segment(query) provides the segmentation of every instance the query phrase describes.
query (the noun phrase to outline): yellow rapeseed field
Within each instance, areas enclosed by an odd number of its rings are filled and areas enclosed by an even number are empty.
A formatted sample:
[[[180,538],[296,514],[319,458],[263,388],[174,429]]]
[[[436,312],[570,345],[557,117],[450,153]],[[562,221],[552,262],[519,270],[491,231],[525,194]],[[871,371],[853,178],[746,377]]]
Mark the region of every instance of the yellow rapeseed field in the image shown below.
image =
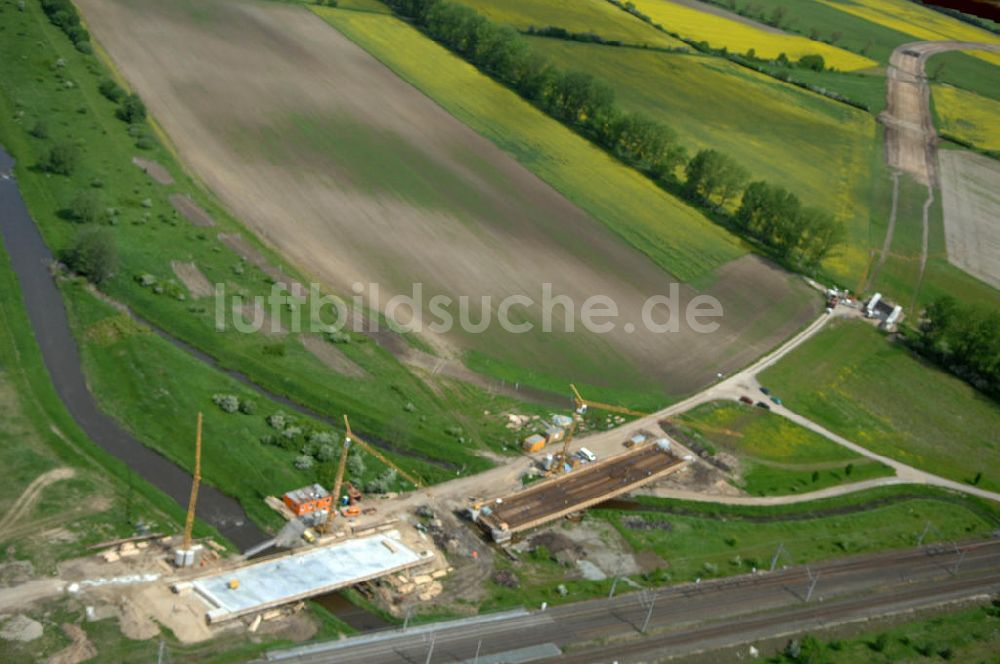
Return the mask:
[[[715,269],[747,252],[735,238],[694,209],[658,187],[646,177],[626,166],[546,115],[508,89],[485,76],[402,21],[376,14],[310,7],[320,16],[437,102],[458,119],[515,156],[542,179],[642,251],[665,270],[684,281],[697,284],[711,283]]]
[[[962,140],[984,149],[1000,151],[1000,102],[971,93],[961,89],[943,85],[935,85],[933,89],[933,101],[939,124],[938,128],[940,132],[954,136]]]
[[[957,40],[1000,44],[1000,37],[989,32],[906,0],[819,0],[830,6],[877,24],[925,40]],[[1000,53],[979,52],[970,53],[978,58],[1000,66]]]
[[[633,0],[636,8],[669,31],[676,33],[687,39],[706,42],[714,48],[725,48],[734,53],[746,54],[752,48],[758,57],[771,59],[784,52],[789,59],[796,60],[807,54],[818,54],[823,56],[827,66],[843,71],[866,69],[878,65],[875,61],[836,47],[799,36],[765,30],[737,20],[702,11],[667,0]]]
[[[642,44],[670,48],[687,47],[684,43],[615,7],[605,0],[456,0],[461,3],[471,7],[495,22],[525,30],[530,27],[541,28],[555,26],[577,33],[591,32],[609,40],[617,40],[630,44]]]

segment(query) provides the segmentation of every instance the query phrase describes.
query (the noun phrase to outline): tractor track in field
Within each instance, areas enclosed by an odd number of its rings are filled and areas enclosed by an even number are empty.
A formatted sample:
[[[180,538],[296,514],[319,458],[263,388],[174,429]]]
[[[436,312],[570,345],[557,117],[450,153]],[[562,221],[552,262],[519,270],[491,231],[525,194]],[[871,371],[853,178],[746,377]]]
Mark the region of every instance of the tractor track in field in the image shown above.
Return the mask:
[[[29,484],[0,521],[0,532],[6,532],[13,525],[23,518],[40,496],[45,488],[56,482],[73,478],[76,473],[73,468],[61,467],[46,472],[38,476]]]

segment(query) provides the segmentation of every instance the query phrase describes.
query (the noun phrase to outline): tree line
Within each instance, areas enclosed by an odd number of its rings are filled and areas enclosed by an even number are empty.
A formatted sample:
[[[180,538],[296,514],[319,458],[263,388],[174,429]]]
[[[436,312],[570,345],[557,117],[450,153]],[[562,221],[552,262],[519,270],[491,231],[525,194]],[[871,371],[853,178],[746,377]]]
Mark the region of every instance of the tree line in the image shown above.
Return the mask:
[[[797,197],[781,187],[762,182],[749,183],[750,172],[716,150],[702,150],[690,160],[673,129],[641,113],[624,111],[617,106],[613,89],[588,73],[561,69],[531,49],[529,43],[513,28],[496,25],[470,7],[443,0],[384,0],[395,11],[413,22],[431,37],[553,117],[607,150],[622,162],[675,190],[678,186],[689,201],[711,208],[716,215],[727,217],[732,229],[756,240],[783,259],[800,268],[814,268],[845,238],[844,227],[826,212],[802,206]],[[736,214],[730,217],[727,206],[743,195],[743,203]],[[675,173],[685,165],[686,181],[681,185]]]
[[[920,324],[920,336],[914,347],[920,352],[995,399],[1000,400],[1000,312],[983,306],[961,304],[952,296],[944,296],[937,299],[926,309],[924,321]]]
[[[92,46],[89,33],[81,24],[80,16],[71,0],[41,0],[42,9],[51,22],[63,31],[78,50],[87,54],[92,53]]]

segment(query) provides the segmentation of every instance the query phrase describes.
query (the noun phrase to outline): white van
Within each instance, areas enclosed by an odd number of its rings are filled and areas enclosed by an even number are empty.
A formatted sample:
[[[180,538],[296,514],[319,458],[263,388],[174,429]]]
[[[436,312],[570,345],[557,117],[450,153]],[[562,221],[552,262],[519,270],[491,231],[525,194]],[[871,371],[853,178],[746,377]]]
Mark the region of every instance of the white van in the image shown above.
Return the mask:
[[[597,456],[592,452],[588,449],[584,447],[579,450],[578,455],[584,460],[588,462],[593,462],[597,460]]]

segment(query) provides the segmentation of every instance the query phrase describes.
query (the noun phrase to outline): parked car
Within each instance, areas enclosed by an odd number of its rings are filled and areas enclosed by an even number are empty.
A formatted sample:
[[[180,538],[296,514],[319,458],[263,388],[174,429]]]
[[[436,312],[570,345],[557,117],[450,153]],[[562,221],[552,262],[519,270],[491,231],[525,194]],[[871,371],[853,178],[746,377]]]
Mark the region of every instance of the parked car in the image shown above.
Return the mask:
[[[752,398],[746,395],[744,395],[740,397],[739,401],[746,404],[751,405],[755,404]]]
[[[757,407],[762,408],[769,411],[771,408],[769,404],[763,401],[759,401],[756,405]]]
[[[761,386],[760,389],[761,392],[766,395],[770,395],[771,392],[769,388]]]
[[[780,397],[772,395],[771,397],[771,401],[777,405],[781,405],[782,401]]]

